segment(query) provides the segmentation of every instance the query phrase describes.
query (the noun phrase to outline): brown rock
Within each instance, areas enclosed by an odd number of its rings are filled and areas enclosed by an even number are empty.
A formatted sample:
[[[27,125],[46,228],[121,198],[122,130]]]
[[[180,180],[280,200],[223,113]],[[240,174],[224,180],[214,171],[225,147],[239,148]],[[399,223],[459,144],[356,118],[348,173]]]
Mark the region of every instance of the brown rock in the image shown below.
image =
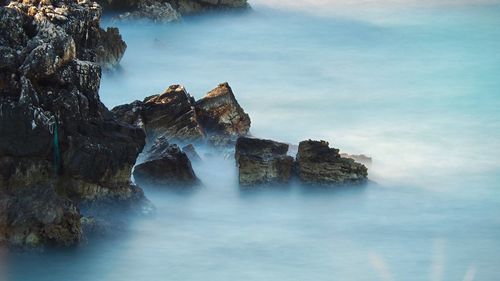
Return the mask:
[[[286,183],[290,180],[293,163],[293,158],[286,155],[288,150],[288,144],[276,142],[269,140],[257,139],[253,138],[241,137],[237,139],[235,156],[239,172],[239,181],[242,186],[250,186],[262,184],[282,183]]]

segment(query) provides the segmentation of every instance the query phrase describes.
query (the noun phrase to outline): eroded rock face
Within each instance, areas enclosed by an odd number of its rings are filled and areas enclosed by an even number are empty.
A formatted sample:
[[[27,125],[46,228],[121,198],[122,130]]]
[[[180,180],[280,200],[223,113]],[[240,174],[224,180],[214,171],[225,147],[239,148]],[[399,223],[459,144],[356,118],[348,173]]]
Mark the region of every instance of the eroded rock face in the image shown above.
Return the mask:
[[[239,181],[241,186],[251,186],[263,184],[280,183],[287,183],[290,179],[294,160],[292,156],[287,156],[288,144],[268,140],[243,137],[237,139],[235,157],[239,172]]]
[[[201,158],[197,152],[193,144],[188,144],[182,148],[182,151],[187,155],[191,162],[197,162],[201,161]]]
[[[196,110],[198,121],[208,134],[235,136],[244,136],[248,134],[251,123],[249,115],[244,112],[244,111],[238,103],[228,83],[219,84],[219,85],[204,97],[196,102]]]
[[[365,166],[350,159],[341,157],[338,149],[330,148],[328,142],[324,141],[317,141],[309,140],[300,142],[296,159],[297,165],[296,167],[299,178],[305,183],[326,184],[341,184],[358,183],[366,181],[368,173]]]
[[[134,170],[133,174],[137,183],[151,185],[173,187],[190,187],[196,185],[199,181],[192,168],[191,163],[187,155],[176,145],[171,145],[164,139],[160,138],[147,152],[143,163],[137,165]]]
[[[95,205],[99,202],[121,202],[125,204],[145,200],[141,190],[130,182],[131,169],[144,145],[145,136],[142,129],[118,122],[101,102],[98,93],[102,69],[97,63],[101,32],[99,27],[100,7],[94,3],[87,1],[54,0],[50,5],[48,1],[12,1],[5,7],[0,7],[0,108],[0,191],[9,196],[28,196],[19,192],[29,189],[35,194],[40,194],[40,208],[28,209],[27,204],[16,204],[19,213],[24,226],[30,228],[32,223],[40,223],[37,227],[44,228],[45,221],[30,220],[30,215],[43,216],[44,204],[54,206],[63,204],[61,218],[65,213],[72,214],[72,208],[63,201],[69,199],[73,205],[78,207],[89,204]],[[53,187],[53,199],[37,187]],[[60,244],[77,243],[79,239],[66,239],[61,238]],[[8,229],[21,226],[13,225],[10,219],[1,228]],[[40,237],[41,244],[50,240]]]

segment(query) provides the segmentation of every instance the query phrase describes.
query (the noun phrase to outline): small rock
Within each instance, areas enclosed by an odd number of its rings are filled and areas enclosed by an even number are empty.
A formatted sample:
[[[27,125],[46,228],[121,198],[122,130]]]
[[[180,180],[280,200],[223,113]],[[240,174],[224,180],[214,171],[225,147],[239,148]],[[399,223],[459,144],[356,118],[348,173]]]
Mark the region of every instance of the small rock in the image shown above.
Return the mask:
[[[297,163],[297,172],[300,179],[305,183],[328,184],[341,184],[358,183],[366,181],[368,173],[365,166],[350,159],[341,157],[338,149],[330,148],[328,142],[324,141],[317,141],[309,140],[300,142],[296,159]]]
[[[199,183],[199,181],[192,168],[191,163],[186,153],[182,152],[176,144],[171,145],[164,139],[160,137],[147,153],[146,157],[143,163],[137,165],[134,170],[133,174],[136,181],[141,184],[176,187],[176,186],[191,187]]]

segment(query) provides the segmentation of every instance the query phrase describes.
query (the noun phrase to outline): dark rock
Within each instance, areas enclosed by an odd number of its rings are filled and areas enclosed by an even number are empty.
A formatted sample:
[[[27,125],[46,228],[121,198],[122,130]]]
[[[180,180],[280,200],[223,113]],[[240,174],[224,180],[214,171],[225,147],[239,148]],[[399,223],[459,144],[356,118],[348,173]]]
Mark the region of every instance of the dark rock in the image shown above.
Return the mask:
[[[29,212],[38,217],[43,216],[44,212],[60,204],[65,212],[73,213],[71,206],[106,205],[110,202],[132,206],[147,203],[141,189],[133,185],[130,180],[131,169],[145,143],[145,135],[142,129],[118,122],[101,102],[98,93],[102,69],[97,63],[102,30],[99,26],[100,7],[87,1],[58,0],[49,5],[47,1],[10,1],[7,7],[0,7],[0,56],[7,58],[0,63],[0,163],[0,192],[4,193],[7,201],[17,206],[13,211],[21,215]],[[42,220],[25,219],[21,221],[7,220],[5,227],[10,233],[16,228],[50,227]],[[48,238],[40,237],[40,244],[71,244],[79,239],[69,238],[74,229],[58,229],[61,233],[66,230],[69,234],[55,234]],[[33,207],[23,203],[32,194],[40,196],[39,206]],[[50,194],[45,187],[54,187],[54,191]],[[73,226],[66,222],[60,228]],[[117,35],[115,31],[108,32]]]
[[[309,140],[300,142],[296,159],[297,163],[297,172],[301,180],[306,183],[329,184],[342,184],[357,183],[366,181],[368,173],[365,166],[350,159],[341,157],[338,149],[330,148],[328,142],[322,141],[315,141]]]
[[[98,0],[98,3],[103,6],[105,10],[126,11],[133,13],[141,9],[141,5],[145,5],[151,2],[156,2],[155,6],[163,4],[168,4],[177,12],[181,14],[191,14],[198,13],[210,10],[231,9],[245,9],[249,7],[247,0],[152,0]]]
[[[288,144],[276,142],[269,140],[257,139],[253,138],[241,137],[237,139],[235,156],[239,172],[239,181],[242,186],[250,186],[259,184],[282,183],[286,183],[290,180],[293,163],[293,157],[287,156]]]
[[[248,134],[251,123],[249,115],[244,112],[244,111],[238,103],[228,83],[223,83],[211,91],[203,98],[196,102],[196,112],[198,121],[208,134],[235,136],[244,136]]]
[[[196,185],[199,181],[192,168],[191,163],[187,155],[176,145],[171,145],[164,139],[160,138],[151,148],[148,152],[143,163],[137,165],[134,170],[133,174],[136,181],[141,184],[175,187],[180,186],[184,187]]]
[[[56,193],[54,187],[41,185],[17,189],[11,192],[5,192],[0,190],[0,245],[3,242],[11,247],[24,249],[29,248],[35,249],[46,245],[55,246],[69,246],[76,245],[82,238],[82,230],[80,220],[81,215],[71,201],[60,196]]]
[[[187,155],[191,162],[196,162],[201,161],[201,158],[197,152],[195,148],[192,144],[188,144],[182,148],[182,151]]]

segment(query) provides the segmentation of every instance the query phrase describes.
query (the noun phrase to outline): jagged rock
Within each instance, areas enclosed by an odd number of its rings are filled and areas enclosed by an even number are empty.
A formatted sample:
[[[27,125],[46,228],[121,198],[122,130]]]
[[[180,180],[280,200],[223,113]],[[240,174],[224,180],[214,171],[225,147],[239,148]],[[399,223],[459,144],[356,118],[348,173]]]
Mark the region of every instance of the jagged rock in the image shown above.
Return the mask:
[[[137,183],[150,185],[176,187],[180,186],[184,187],[188,186],[188,187],[196,185],[199,181],[192,168],[191,163],[187,155],[175,144],[171,145],[163,138],[159,138],[147,153],[144,162],[137,165],[134,169],[133,175]]]
[[[293,163],[293,157],[287,156],[288,144],[267,140],[253,138],[241,137],[237,139],[235,157],[239,172],[239,183],[243,186],[250,186],[259,184],[286,183],[290,180]]]
[[[120,20],[149,19],[155,22],[168,22],[177,21],[181,19],[181,15],[174,9],[172,7],[169,3],[156,0],[143,0],[138,3],[135,10],[123,13],[117,16],[116,19]]]
[[[182,148],[182,151],[187,155],[191,162],[196,162],[201,161],[201,158],[197,152],[195,148],[192,144],[188,144]]]
[[[184,87],[177,85],[172,85],[162,94],[149,97],[144,100],[142,115],[145,128],[149,139],[153,139],[159,137],[164,137],[167,141],[194,142],[201,140],[204,136],[204,132],[197,121],[196,114],[194,107],[194,98],[185,91]]]
[[[55,246],[69,246],[76,245],[82,238],[82,230],[80,220],[80,214],[72,202],[56,193],[53,186],[46,186],[42,185],[22,188],[11,191],[4,191],[0,190],[0,244],[6,244],[11,247],[24,249],[29,248],[35,249],[46,245]]]
[[[137,100],[129,104],[120,105],[115,107],[111,110],[113,112],[117,119],[127,124],[138,127],[144,129],[144,123],[142,115],[143,114],[144,104],[142,101]]]
[[[219,84],[219,85],[204,97],[196,102],[196,112],[198,121],[208,134],[235,136],[243,136],[247,135],[251,124],[250,117],[244,111],[238,103],[228,83]]]
[[[315,141],[310,140],[300,142],[296,159],[297,165],[297,172],[300,179],[305,183],[328,184],[343,184],[364,182],[367,178],[367,168],[363,165],[351,159],[341,157],[338,149],[333,148],[329,148],[329,143],[325,141]]]
[[[108,69],[118,64],[126,49],[126,45],[116,28],[108,28],[105,32],[100,26],[101,8],[96,2],[82,1],[59,0],[51,3],[47,1],[9,1],[6,9],[15,10],[20,14],[18,20],[23,30],[16,28],[11,36],[17,37],[19,32],[30,35],[34,32],[37,33],[35,37],[30,39],[26,51],[21,53],[21,57],[26,57],[26,62],[33,61],[29,56],[36,58],[36,63],[45,65],[43,74],[51,75],[54,67],[62,65],[76,56],[81,60],[90,61],[100,64],[103,68]],[[24,38],[16,38],[22,40]],[[19,47],[27,45],[23,44]]]
[[[112,202],[121,205],[140,205],[147,202],[140,188],[130,182],[131,169],[145,143],[145,135],[142,129],[118,122],[101,102],[98,93],[102,69],[96,62],[101,30],[99,26],[100,7],[94,3],[83,1],[58,0],[49,5],[47,1],[9,1],[8,6],[0,8],[0,56],[7,58],[0,63],[0,188],[9,202],[23,202],[25,196],[31,196],[23,190],[31,190],[31,194],[40,194],[39,206],[33,208],[24,203],[15,205],[20,215],[30,212],[39,217],[51,206],[63,204],[69,213],[71,204],[78,207],[104,205]],[[48,222],[27,219],[20,221],[7,221],[3,228],[49,228]],[[65,235],[52,235],[54,241],[40,237],[40,244],[71,244]],[[54,193],[45,192],[46,187],[55,187]],[[70,199],[70,205],[59,203]],[[74,233],[70,229],[59,230]],[[53,194],[55,198],[49,198],[49,194]]]

